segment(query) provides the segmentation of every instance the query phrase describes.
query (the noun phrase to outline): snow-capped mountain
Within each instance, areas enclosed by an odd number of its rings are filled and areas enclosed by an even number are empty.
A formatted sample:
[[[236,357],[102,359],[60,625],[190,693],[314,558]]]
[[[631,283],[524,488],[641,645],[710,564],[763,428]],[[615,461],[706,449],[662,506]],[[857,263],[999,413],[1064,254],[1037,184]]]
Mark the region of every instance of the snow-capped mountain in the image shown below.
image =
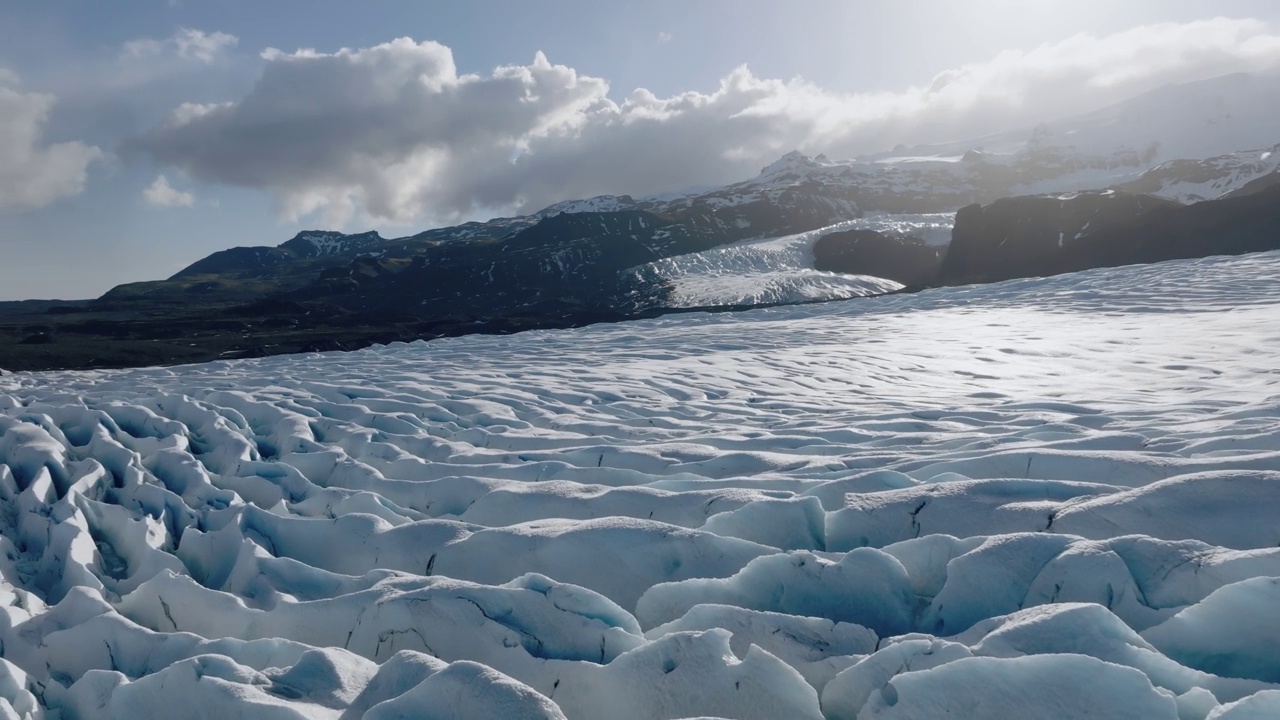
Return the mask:
[[[953,211],[972,202],[985,203],[1007,196],[1118,188],[1190,202],[1214,198],[1274,169],[1276,161],[1262,157],[1277,141],[1272,109],[1280,105],[1280,77],[1272,75],[1235,75],[1205,81],[1165,87],[1100,111],[996,135],[940,145],[910,147],[852,160],[834,160],[791,152],[761,170],[760,176],[722,187],[637,199],[623,194],[560,202],[529,215],[435,229],[404,238],[384,240],[372,232],[355,235],[309,230],[278,247],[293,255],[269,254],[265,248],[225,251],[219,263],[207,258],[178,274],[183,276],[232,271],[260,272],[297,259],[348,258],[371,250],[405,254],[432,243],[502,237],[558,214],[638,210],[698,223],[727,242],[809,230],[869,213],[923,213]],[[777,214],[788,214],[789,222],[770,222]]]
[[[1149,194],[1187,204],[1218,198],[1242,191],[1252,183],[1277,174],[1280,169],[1280,144],[1263,149],[1239,152],[1198,160],[1173,160],[1151,169],[1135,180],[1119,187],[1130,192]]]
[[[384,243],[385,239],[374,231],[357,234],[347,234],[331,231],[304,231],[299,233],[292,239],[281,245],[281,249],[292,250],[299,258],[306,258],[347,255],[363,252]]]
[[[1280,606],[1280,404],[1276,374],[1279,253],[1098,270],[1067,276],[736,313],[674,315],[634,322],[169,368],[3,375],[0,392],[0,710],[22,720],[173,717],[642,719],[688,717],[819,720],[939,717],[939,709],[981,708],[987,718],[1262,719],[1280,714],[1275,607]]]
[[[387,242],[375,231],[350,235],[332,231],[304,231],[277,247],[239,247],[216,252],[185,268],[170,279],[178,279],[232,273],[270,274],[296,262],[328,258],[351,258]]]
[[[527,215],[432,229],[401,238],[309,230],[276,247],[233,248],[205,257],[165,281],[125,284],[88,304],[89,310],[155,322],[124,331],[88,319],[69,328],[72,334],[109,332],[113,343],[129,337],[157,341],[187,334],[215,357],[351,346],[345,338],[355,333],[358,344],[480,331],[497,332],[615,320],[707,301],[779,302],[844,297],[902,284],[912,286],[1016,276],[991,270],[997,265],[1060,272],[1091,266],[1270,248],[1255,237],[1232,236],[1223,244],[1179,236],[1176,252],[1160,249],[1150,231],[1165,227],[1160,217],[1137,218],[1152,203],[1145,201],[1101,224],[1134,224],[1129,236],[1149,239],[1142,249],[1121,238],[1112,252],[1086,251],[1074,239],[1079,232],[1029,204],[982,227],[996,239],[970,244],[990,257],[968,258],[968,274],[941,273],[951,222],[920,234],[870,228],[823,231],[861,218],[933,216],[1022,196],[1061,197],[1108,190],[1190,203],[1263,192],[1280,181],[1273,125],[1258,108],[1280,106],[1280,82],[1271,76],[1235,77],[1165,88],[1104,110],[970,141],[918,147],[847,160],[789,152],[751,178],[719,187],[644,197],[613,195],[561,202]],[[1234,233],[1265,210],[1251,207],[1238,219],[1213,209],[1194,211],[1201,219],[1187,226]],[[78,364],[140,362],[122,345],[109,357],[72,348]],[[808,232],[815,239],[796,261],[790,253],[762,250]],[[154,363],[189,359],[190,341],[157,352]],[[15,337],[43,342],[53,335],[24,321]],[[43,348],[41,354],[22,352],[24,367],[43,367],[56,348]],[[1039,258],[1033,263],[1009,262],[1020,251]],[[822,273],[877,276],[872,283]],[[1047,237],[1021,245],[1007,238]],[[756,250],[729,249],[750,242]]]
[[[534,217],[543,218],[565,213],[604,212],[614,212],[637,209],[639,205],[634,199],[626,195],[621,196],[604,195],[581,200],[570,200],[554,204],[534,214]]]
[[[310,230],[275,248],[232,249],[195,263],[174,277],[191,278],[212,273],[286,274],[291,266],[312,277],[322,269],[369,253],[388,258],[409,258],[433,252],[440,243],[487,242],[521,232],[559,214],[646,212],[670,220],[716,244],[780,236],[812,230],[868,214],[952,212],[971,203],[989,203],[1003,197],[1113,188],[1189,202],[1213,199],[1275,172],[1280,156],[1271,154],[1278,140],[1272,110],[1280,105],[1280,74],[1230,76],[1161,88],[1099,111],[967,141],[912,147],[846,161],[791,152],[761,170],[759,176],[720,187],[637,199],[623,194],[560,202],[532,214],[425,231],[409,237],[385,240],[374,233],[350,235]]]
[[[1062,272],[1094,266],[1269,249],[1273,238],[1245,234],[1265,216],[1274,179],[1265,150],[1187,163],[1162,164],[1143,175],[1140,158],[1122,153],[1107,159],[1065,155],[1042,139],[1009,156],[972,152],[958,158],[835,161],[792,153],[748,181],[716,189],[641,200],[610,198],[556,206],[539,217],[508,218],[430,231],[406,238],[304,234],[277,248],[238,248],[214,254],[165,282],[122,285],[91,305],[89,310],[167,319],[117,330],[99,324],[73,326],[72,332],[110,333],[111,343],[141,336],[153,341],[189,335],[183,344],[148,344],[149,356],[121,345],[118,354],[73,355],[76,363],[172,362],[181,359],[254,355],[479,332],[503,332],[618,320],[707,302],[728,307],[850,297],[894,289]],[[1010,205],[975,227],[967,214],[966,231],[979,226],[980,242],[966,241],[946,267],[941,258],[951,238],[952,212],[895,215],[867,211],[875,206],[916,209],[985,207],[1003,188],[1073,187],[1083,177],[1105,187],[1120,176],[1186,202],[1211,192],[1259,195],[1239,210],[1214,210],[1219,200],[1200,202],[1182,228],[1146,211],[1162,199],[1122,208],[1091,226],[1117,238],[1110,249],[1091,249],[1095,240],[1076,241],[1089,217],[1060,222],[1034,202]],[[56,348],[43,347],[18,366],[46,367]],[[1049,195],[1043,206],[1081,205],[1074,191]],[[875,224],[886,218],[902,218],[901,227]],[[1158,241],[1172,233],[1180,238],[1175,244]],[[863,225],[841,226],[860,214]]]

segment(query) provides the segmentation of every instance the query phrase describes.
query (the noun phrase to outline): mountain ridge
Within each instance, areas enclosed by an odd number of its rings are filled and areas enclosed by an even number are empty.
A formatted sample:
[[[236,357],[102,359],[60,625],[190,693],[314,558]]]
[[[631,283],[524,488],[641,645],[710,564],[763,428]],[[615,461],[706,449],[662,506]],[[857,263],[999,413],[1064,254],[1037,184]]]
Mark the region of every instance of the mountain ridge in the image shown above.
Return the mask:
[[[1144,211],[1156,206],[1191,207],[1254,194],[1265,203],[1280,185],[1277,137],[1204,158],[1166,158],[1169,149],[1139,132],[1140,142],[1100,146],[1077,142],[1064,121],[1030,128],[1009,148],[956,143],[947,148],[899,148],[893,153],[842,160],[792,150],[762,168],[754,177],[717,187],[647,196],[607,195],[555,203],[528,215],[473,221],[390,239],[375,231],[348,234],[330,230],[304,230],[279,245],[229,248],[200,259],[165,280],[120,285],[93,301],[50,307],[41,315],[15,305],[8,325],[0,316],[1,366],[20,356],[20,367],[54,367],[171,362],[319,349],[349,349],[363,344],[478,332],[505,332],[626,319],[713,302],[736,308],[779,299],[808,300],[886,292],[902,284],[917,287],[1010,277],[991,268],[1011,261],[1000,240],[1024,236],[1031,259],[1011,276],[1078,270],[1080,262],[1053,249],[1074,244],[1083,224],[1047,217],[1045,208],[1087,205],[1099,193],[1149,198],[1103,222],[1148,237]],[[993,205],[1017,211],[996,213],[978,234],[999,235],[995,242],[961,243],[979,249],[964,272],[955,271],[956,247],[944,250],[952,234],[970,232],[976,210]],[[1128,254],[1097,254],[1098,262],[1146,262],[1163,258],[1149,243],[1138,249],[1118,240]],[[1199,209],[1184,217],[1232,228],[1236,218]],[[1181,240],[1181,253],[1213,254],[1212,245]],[[936,218],[967,213],[958,231]],[[1050,228],[1033,239],[1018,223]],[[1163,102],[1190,90],[1175,88],[1155,97]],[[1244,237],[1241,248],[1266,246]]]

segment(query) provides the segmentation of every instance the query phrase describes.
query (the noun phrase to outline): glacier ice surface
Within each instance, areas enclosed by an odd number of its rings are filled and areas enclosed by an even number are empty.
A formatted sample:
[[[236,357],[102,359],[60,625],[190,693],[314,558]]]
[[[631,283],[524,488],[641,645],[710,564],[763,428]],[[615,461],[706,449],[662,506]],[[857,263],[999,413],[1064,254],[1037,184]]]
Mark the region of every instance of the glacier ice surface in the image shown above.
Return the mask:
[[[131,370],[3,374],[0,395],[0,718],[274,717],[279,718],[851,718],[1014,717],[1271,718],[1279,713],[1280,496],[1279,253],[1092,271],[1068,276],[728,314],[691,314],[586,328],[396,344],[364,350]],[[782,258],[803,272],[804,236],[667,264],[687,277]]]

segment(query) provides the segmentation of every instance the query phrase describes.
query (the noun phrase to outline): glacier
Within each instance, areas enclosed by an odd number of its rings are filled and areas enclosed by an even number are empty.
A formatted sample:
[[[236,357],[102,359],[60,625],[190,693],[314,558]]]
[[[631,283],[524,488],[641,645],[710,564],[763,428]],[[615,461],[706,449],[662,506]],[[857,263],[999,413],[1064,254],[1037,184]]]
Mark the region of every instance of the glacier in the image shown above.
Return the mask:
[[[672,289],[665,301],[670,307],[701,308],[718,306],[775,305],[847,299],[888,293],[903,289],[901,283],[878,277],[821,271],[814,268],[813,246],[825,234],[851,230],[871,230],[891,235],[916,237],[931,245],[947,245],[950,241],[955,215],[948,213],[924,214],[875,214],[796,234],[772,238],[750,239],[698,252],[664,258],[630,270],[629,275],[641,280],[666,284]]]
[[[670,718],[1147,718],[1236,720],[1280,715],[1280,524],[1280,290],[1280,252],[1097,270],[1070,275],[731,313],[689,313],[623,323],[164,368],[0,374],[0,718]],[[664,267],[672,279],[758,264],[802,271],[807,235],[730,247]]]

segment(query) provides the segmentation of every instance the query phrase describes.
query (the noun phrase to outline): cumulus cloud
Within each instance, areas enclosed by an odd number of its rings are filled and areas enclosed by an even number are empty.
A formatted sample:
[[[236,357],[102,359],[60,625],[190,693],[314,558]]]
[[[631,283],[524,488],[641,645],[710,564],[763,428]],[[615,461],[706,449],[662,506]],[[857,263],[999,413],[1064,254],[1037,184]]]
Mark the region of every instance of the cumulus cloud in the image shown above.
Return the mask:
[[[276,193],[286,215],[293,217],[324,209],[336,223],[358,208],[374,217],[407,223],[431,209],[444,216],[464,214],[476,207],[511,205],[510,188],[485,186],[503,182],[494,169],[512,168],[512,160],[548,134],[571,132],[588,122],[593,113],[610,110],[605,82],[550,63],[540,54],[530,66],[499,67],[488,78],[458,75],[450,49],[437,43],[401,39],[377,47],[333,53],[267,51],[265,71],[250,93],[238,102],[219,105],[184,105],[135,145],[196,178],[265,189]]]
[[[1280,66],[1280,37],[1258,21],[1217,19],[1191,23],[1151,25],[1104,37],[1080,35],[1032,49],[1005,51],[986,61],[947,70],[920,85],[895,92],[850,95],[830,92],[802,79],[784,81],[757,77],[744,66],[727,75],[715,90],[659,97],[641,88],[619,101],[610,98],[607,82],[552,63],[540,53],[529,66],[501,66],[488,75],[458,75],[450,49],[437,43],[401,39],[371,48],[334,52],[267,50],[261,77],[246,97],[219,105],[184,105],[132,145],[197,179],[256,188],[273,192],[287,218],[322,211],[330,223],[340,224],[357,213],[394,223],[456,220],[489,211],[531,211],[561,199],[609,192],[638,194],[741,179],[793,148],[841,157],[887,149],[897,144],[962,139],[1094,109],[1164,84]]]
[[[674,35],[670,32],[666,31],[662,31],[658,33],[657,38],[658,43],[664,44],[670,43],[674,39]]]
[[[166,208],[179,207],[192,207],[196,199],[192,193],[175,189],[164,174],[160,174],[148,187],[143,190],[143,197],[146,203],[153,206]]]
[[[238,43],[238,38],[230,34],[219,32],[206,32],[196,29],[181,27],[171,36],[165,39],[143,38],[127,42],[123,47],[123,55],[132,58],[149,58],[170,53],[182,59],[207,64],[212,63]]]
[[[49,95],[22,91],[17,87],[17,76],[9,71],[0,70],[0,209],[32,209],[45,206],[60,198],[78,194],[83,191],[87,178],[88,165],[103,156],[100,149],[79,142],[44,143],[43,132],[55,98]]]

